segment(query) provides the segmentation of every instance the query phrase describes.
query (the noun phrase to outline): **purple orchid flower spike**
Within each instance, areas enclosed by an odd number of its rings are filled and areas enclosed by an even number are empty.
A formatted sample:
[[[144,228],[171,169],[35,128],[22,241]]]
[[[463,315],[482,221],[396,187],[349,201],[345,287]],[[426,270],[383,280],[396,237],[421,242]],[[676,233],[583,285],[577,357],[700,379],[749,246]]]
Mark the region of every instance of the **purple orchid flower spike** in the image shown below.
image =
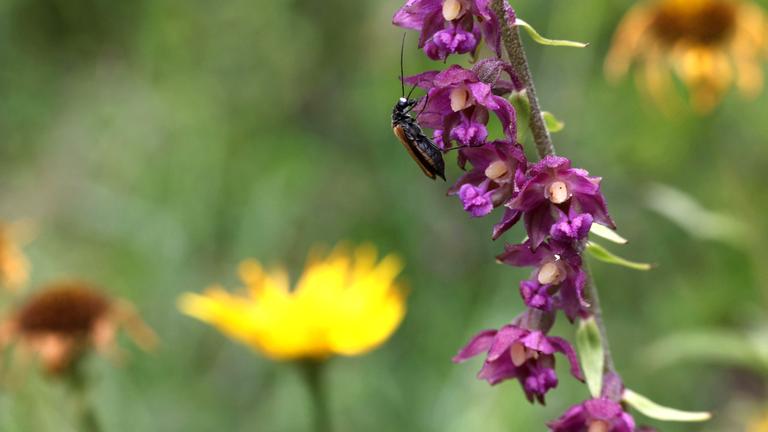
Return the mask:
[[[526,171],[527,161],[521,147],[508,141],[496,141],[480,146],[462,149],[459,155],[459,166],[467,172],[467,161],[473,167],[459,179],[449,190],[449,195],[459,195],[465,210],[475,217],[481,217],[487,215],[495,208],[501,206],[515,195],[518,191],[518,186]]]
[[[505,252],[496,257],[498,261],[505,264],[518,267],[535,267],[531,280],[523,280],[520,285],[521,295],[527,306],[538,309],[548,311],[555,307],[562,309],[571,322],[580,317],[590,316],[589,305],[584,298],[584,289],[586,281],[586,275],[582,268],[582,261],[578,252],[566,243],[553,241],[541,244],[535,251],[531,249],[532,245],[530,240],[521,244],[507,245]]]
[[[558,419],[549,423],[548,426],[551,432],[637,432],[634,420],[629,414],[625,412],[619,403],[606,398],[599,398],[586,401],[570,408]]]
[[[507,204],[509,208],[524,212],[524,222],[533,247],[538,247],[545,239],[556,222],[555,217],[559,214],[557,210],[570,214],[589,214],[595,222],[615,229],[615,224],[609,215],[600,188],[600,177],[589,177],[587,170],[571,168],[571,162],[566,158],[555,156],[547,156],[532,167],[529,174],[529,178],[518,196]]]
[[[558,352],[565,355],[571,365],[571,372],[577,379],[584,380],[575,352],[569,343],[562,338],[546,336],[543,331],[526,329],[516,325],[507,325],[498,330],[487,330],[479,333],[453,358],[453,362],[462,362],[479,354],[486,353],[486,360],[477,377],[494,385],[509,379],[517,379],[521,384],[528,400],[532,402],[537,401],[544,404],[546,392],[558,385],[558,379],[554,370],[555,362],[554,354]]]
[[[500,80],[500,86],[495,88],[494,83],[483,82],[474,71],[453,65],[441,72],[431,71],[405,78],[405,82],[410,85],[415,85],[428,91],[425,106],[419,107],[423,113],[419,118],[422,125],[440,131],[443,148],[447,148],[448,141],[453,140],[464,146],[481,144],[487,136],[487,126],[490,111],[494,112],[501,122],[505,134],[511,142],[516,140],[516,113],[510,102],[500,95],[511,90],[508,82]]]
[[[396,12],[393,18],[393,24],[400,27],[420,31],[419,45],[432,60],[444,60],[451,54],[474,53],[482,37],[486,39],[489,46],[494,50],[497,57],[501,57],[501,42],[499,25],[495,15],[490,8],[489,0],[410,0]],[[515,20],[514,11],[507,6],[507,19]]]

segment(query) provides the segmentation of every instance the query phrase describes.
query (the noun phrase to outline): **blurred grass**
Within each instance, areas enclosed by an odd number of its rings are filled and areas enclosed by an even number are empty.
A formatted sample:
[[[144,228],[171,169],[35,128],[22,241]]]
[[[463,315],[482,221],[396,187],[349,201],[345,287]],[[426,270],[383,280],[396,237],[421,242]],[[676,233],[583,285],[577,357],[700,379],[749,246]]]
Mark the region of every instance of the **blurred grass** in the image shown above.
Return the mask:
[[[401,31],[388,24],[399,2],[356,1],[217,2],[168,0],[116,3],[103,0],[3,0],[0,4],[0,215],[5,219],[32,218],[40,234],[27,250],[33,263],[33,286],[60,276],[77,275],[100,283],[136,304],[164,341],[156,354],[135,353],[119,369],[94,358],[89,369],[98,379],[93,396],[106,431],[306,430],[308,401],[297,372],[289,365],[274,365],[175,311],[175,298],[184,290],[198,290],[217,280],[234,287],[236,262],[248,256],[287,265],[297,274],[311,245],[345,239],[372,242],[404,256],[411,294],[405,323],[388,345],[363,358],[333,360],[330,368],[331,404],[338,431],[390,431],[543,430],[542,423],[586,395],[586,389],[564,378],[544,409],[527,406],[515,382],[491,388],[473,377],[480,364],[452,365],[449,359],[473,332],[505,323],[521,309],[516,283],[528,272],[495,265],[493,257],[503,246],[488,239],[493,220],[470,220],[444,186],[426,181],[388,131],[391,106],[399,95],[398,56]],[[731,371],[699,365],[650,371],[641,355],[643,346],[672,331],[716,326],[735,328],[765,318],[767,206],[764,172],[768,164],[768,95],[746,104],[733,94],[711,118],[665,117],[636,91],[630,78],[615,86],[605,83],[601,65],[614,27],[630,1],[521,0],[513,2],[519,14],[547,36],[592,42],[586,50],[528,46],[543,105],[567,125],[555,138],[559,151],[601,177],[621,233],[632,241],[621,253],[661,265],[647,274],[595,264],[616,361],[630,386],[662,403],[680,408],[721,410],[743,386]],[[742,248],[698,240],[642,206],[649,185],[658,181],[686,192],[710,210],[736,215],[749,227],[752,242]],[[0,402],[0,428],[4,431],[65,431],[69,414],[60,388],[31,377],[33,384],[4,385]],[[406,74],[443,66],[426,61],[413,47],[416,35],[409,34]],[[699,425],[663,425],[663,431],[701,430]],[[573,329],[561,322],[556,333],[570,337]],[[508,242],[523,237],[519,228],[507,235]]]

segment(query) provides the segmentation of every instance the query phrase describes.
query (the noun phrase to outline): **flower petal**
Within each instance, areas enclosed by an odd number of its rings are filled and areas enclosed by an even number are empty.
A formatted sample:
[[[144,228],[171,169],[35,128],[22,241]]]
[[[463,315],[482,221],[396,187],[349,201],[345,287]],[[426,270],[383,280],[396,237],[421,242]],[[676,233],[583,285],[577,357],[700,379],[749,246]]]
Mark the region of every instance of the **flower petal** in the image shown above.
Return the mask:
[[[474,336],[466,346],[461,349],[457,355],[453,357],[452,361],[456,363],[462,362],[483,352],[488,351],[493,343],[494,338],[497,333],[497,330],[484,330]]]

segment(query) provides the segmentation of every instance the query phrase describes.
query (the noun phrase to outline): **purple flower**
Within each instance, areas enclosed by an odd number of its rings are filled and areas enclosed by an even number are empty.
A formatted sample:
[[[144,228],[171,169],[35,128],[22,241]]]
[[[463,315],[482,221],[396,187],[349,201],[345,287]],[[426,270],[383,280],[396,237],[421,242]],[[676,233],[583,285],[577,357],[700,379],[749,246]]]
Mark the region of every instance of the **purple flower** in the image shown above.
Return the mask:
[[[520,292],[525,304],[529,307],[549,312],[553,309],[553,300],[552,295],[550,292],[551,285],[543,285],[536,280],[522,280],[520,283]]]
[[[554,369],[556,352],[563,353],[571,364],[571,372],[577,379],[583,379],[575,352],[569,343],[562,338],[546,336],[543,331],[526,329],[515,325],[507,325],[498,330],[487,330],[479,333],[453,358],[453,362],[462,362],[481,353],[486,353],[486,360],[477,377],[486,380],[493,385],[509,379],[518,379],[529,401],[538,401],[543,404],[545,395],[551,389],[557,386],[558,380]]]
[[[488,133],[487,128],[484,123],[480,122],[475,118],[471,118],[462,113],[460,119],[452,129],[450,133],[450,139],[456,141],[462,145],[468,147],[479,146],[485,143]],[[472,112],[476,114],[481,111]]]
[[[622,407],[619,403],[606,398],[598,398],[589,400],[570,408],[558,419],[547,424],[551,432],[636,432],[635,423],[632,417],[624,411]]]
[[[500,120],[505,134],[512,141],[516,141],[516,114],[513,107],[509,101],[496,93],[510,92],[510,83],[499,79],[500,87],[495,87],[494,84],[481,81],[475,72],[457,65],[453,65],[443,71],[431,71],[405,78],[405,83],[427,89],[426,106],[421,106],[423,114],[418,118],[423,126],[442,131],[443,142],[447,137],[464,145],[476,145],[484,140],[487,135],[486,125],[489,120],[489,111],[493,111]]]
[[[582,261],[579,253],[568,244],[554,241],[547,243],[543,243],[535,250],[531,250],[531,244],[530,240],[522,244],[507,245],[504,253],[497,256],[497,260],[505,264],[520,267],[530,266],[535,268],[531,280],[522,281],[520,286],[521,295],[528,307],[549,311],[553,306],[563,310],[567,317],[572,321],[579,317],[586,317],[590,315],[589,305],[583,297],[586,280],[586,275],[582,268]]]
[[[526,228],[534,248],[538,247],[550,233],[559,210],[570,215],[589,214],[595,222],[615,229],[615,224],[608,214],[604,198],[600,190],[600,177],[589,177],[587,170],[571,168],[571,162],[566,158],[555,156],[547,156],[532,167],[529,173],[529,178],[518,195],[506,205],[510,208],[523,212]]]
[[[466,184],[462,185],[459,191],[459,196],[464,206],[464,210],[476,217],[481,217],[486,215],[492,211],[494,207],[492,196],[492,191],[488,191],[489,181],[484,181],[478,187],[470,184]]]
[[[499,24],[494,13],[490,9],[489,0],[408,0],[406,4],[396,12],[393,18],[393,24],[401,27],[420,31],[419,47],[423,47],[429,58],[444,60],[448,54],[474,52],[480,40],[480,33],[485,38],[489,46],[496,52],[497,56],[501,57]],[[515,18],[513,10],[507,6],[507,19],[513,21]],[[455,33],[447,34],[443,32],[447,29]],[[473,40],[468,39],[471,34]]]
[[[558,220],[552,226],[550,230],[550,235],[554,240],[566,242],[570,241],[574,242],[578,242],[586,238],[593,222],[593,216],[587,213],[575,214],[569,215],[558,209],[560,216]]]
[[[467,170],[467,161],[473,166],[449,190],[449,194],[454,195],[458,193],[466,211],[470,212],[474,217],[482,217],[509,200],[517,193],[518,184],[523,180],[527,162],[521,147],[508,141],[495,141],[481,146],[462,149],[459,156],[459,164],[462,169]]]
[[[441,30],[436,33],[428,40],[424,46],[424,52],[431,60],[445,60],[451,54],[463,54],[473,52],[476,48],[480,39],[480,36],[477,31],[472,32],[464,30],[458,26],[453,26],[452,28]]]

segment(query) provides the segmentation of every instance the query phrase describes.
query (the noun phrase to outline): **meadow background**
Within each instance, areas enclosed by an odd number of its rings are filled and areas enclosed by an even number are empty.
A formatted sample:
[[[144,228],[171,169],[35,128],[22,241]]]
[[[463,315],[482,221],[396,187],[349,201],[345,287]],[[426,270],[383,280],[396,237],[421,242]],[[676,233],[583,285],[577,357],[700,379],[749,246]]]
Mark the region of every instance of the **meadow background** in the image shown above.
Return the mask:
[[[447,185],[426,179],[392,136],[389,123],[392,106],[399,96],[398,59],[402,32],[389,24],[399,0],[201,1],[197,0],[1,0],[0,5],[0,218],[32,220],[37,236],[25,249],[33,265],[31,289],[58,277],[75,276],[91,280],[136,303],[163,343],[152,355],[130,348],[130,359],[118,368],[98,357],[88,361],[95,380],[92,396],[105,431],[307,431],[309,400],[298,371],[292,365],[271,363],[176,310],[177,295],[219,282],[234,288],[236,264],[245,257],[286,264],[297,276],[311,245],[369,241],[404,257],[409,294],[406,320],[388,344],[364,357],[332,360],[329,370],[330,400],[336,431],[535,431],[588,393],[564,375],[544,408],[528,406],[514,381],[493,388],[474,378],[482,360],[456,366],[449,360],[473,332],[501,325],[523,310],[516,283],[529,272],[495,264],[493,258],[504,246],[489,239],[494,217],[475,221],[465,214],[456,198],[444,196]],[[542,104],[567,124],[554,138],[558,151],[603,178],[609,207],[629,245],[621,248],[622,255],[659,264],[646,274],[601,264],[593,264],[616,362],[630,387],[660,402],[682,408],[715,410],[718,420],[708,425],[663,425],[663,431],[734,430],[765,407],[765,377],[749,369],[701,361],[661,366],[648,346],[672,333],[709,327],[744,333],[766,322],[768,203],[768,94],[747,103],[732,93],[712,115],[702,118],[685,111],[667,117],[638,93],[631,77],[616,85],[606,83],[601,66],[615,27],[632,2],[621,0],[514,0],[518,14],[547,36],[591,42],[586,50],[538,46],[525,37]],[[0,431],[74,431],[60,385],[29,374],[3,383],[0,392]],[[658,182],[679,189],[711,210],[728,216],[736,228],[725,230],[659,196]],[[415,48],[416,33],[409,33],[405,73],[434,68]],[[667,207],[684,216],[688,230],[652,208]],[[573,329],[560,321],[554,333],[570,337]],[[519,226],[505,236],[511,243],[524,236]],[[447,175],[454,180],[459,173],[451,155]]]

